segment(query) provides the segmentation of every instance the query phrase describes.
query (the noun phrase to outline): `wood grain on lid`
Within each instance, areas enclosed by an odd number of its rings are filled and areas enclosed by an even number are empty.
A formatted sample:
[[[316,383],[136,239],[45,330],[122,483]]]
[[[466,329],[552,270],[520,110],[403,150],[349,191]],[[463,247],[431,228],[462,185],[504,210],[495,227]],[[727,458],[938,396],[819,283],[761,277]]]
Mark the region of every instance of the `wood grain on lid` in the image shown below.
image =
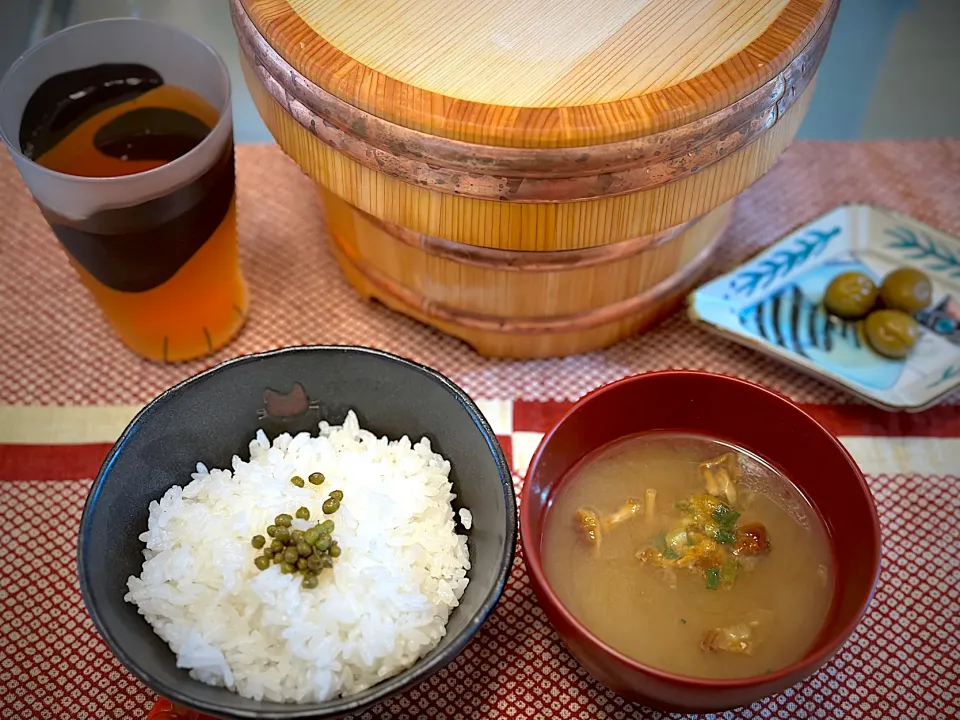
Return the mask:
[[[481,103],[519,107],[561,107],[606,103],[654,91],[693,78],[734,55],[761,34],[786,5],[788,0],[737,0],[733,2],[678,2],[674,0],[606,0],[597,3],[580,0],[369,0],[290,0],[290,5],[318,35],[350,57],[381,74],[440,95]]]
[[[434,135],[476,143],[522,147],[570,147],[619,141],[684,124],[723,108],[775,76],[806,44],[838,0],[484,0],[241,0],[246,12],[267,41],[299,72],[339,98],[385,120]]]

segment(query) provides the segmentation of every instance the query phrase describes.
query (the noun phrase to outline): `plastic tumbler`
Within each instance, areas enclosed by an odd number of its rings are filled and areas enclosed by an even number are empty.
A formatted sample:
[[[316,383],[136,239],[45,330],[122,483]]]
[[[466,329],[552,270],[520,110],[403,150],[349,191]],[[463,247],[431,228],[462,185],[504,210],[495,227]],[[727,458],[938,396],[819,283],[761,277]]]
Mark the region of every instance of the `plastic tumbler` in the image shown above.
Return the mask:
[[[120,338],[131,350],[151,360],[180,361],[208,354],[227,344],[242,328],[249,298],[239,267],[235,209],[234,153],[229,73],[219,55],[201,40],[179,29],[151,21],[123,17],[72,26],[39,42],[15,62],[0,84],[0,133],[30,190],[80,278]]]

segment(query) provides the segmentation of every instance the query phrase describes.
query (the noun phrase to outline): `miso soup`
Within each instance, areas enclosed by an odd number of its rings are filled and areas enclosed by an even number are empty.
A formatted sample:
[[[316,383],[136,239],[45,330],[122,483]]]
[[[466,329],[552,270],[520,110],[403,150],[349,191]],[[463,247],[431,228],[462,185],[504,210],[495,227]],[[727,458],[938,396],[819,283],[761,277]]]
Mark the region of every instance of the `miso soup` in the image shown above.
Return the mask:
[[[800,492],[778,470],[746,451],[701,436],[655,433],[626,438],[587,457],[563,480],[548,508],[541,546],[546,578],[564,605],[598,638],[629,657],[665,671],[702,678],[738,678],[771,672],[800,659],[814,640],[827,617],[834,586],[830,544],[819,517]]]

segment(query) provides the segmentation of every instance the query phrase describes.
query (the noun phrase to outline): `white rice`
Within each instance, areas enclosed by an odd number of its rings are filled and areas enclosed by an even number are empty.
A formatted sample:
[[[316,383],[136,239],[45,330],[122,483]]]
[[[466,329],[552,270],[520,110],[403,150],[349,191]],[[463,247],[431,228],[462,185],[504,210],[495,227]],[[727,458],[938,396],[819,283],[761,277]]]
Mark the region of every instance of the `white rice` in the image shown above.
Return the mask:
[[[449,616],[468,584],[469,560],[465,537],[456,535],[448,461],[433,452],[426,437],[413,446],[407,436],[392,442],[361,429],[352,411],[340,427],[321,422],[319,437],[280,435],[271,446],[262,430],[250,444],[250,462],[233,457],[233,470],[208,470],[200,463],[186,488],[173,487],[150,505],[141,577],[129,577],[126,600],[133,603],[177,656],[177,663],[199,681],[228,688],[250,698],[292,702],[318,701],[358,692],[407,668],[439,643]],[[276,515],[309,507],[312,521],[294,520],[294,528],[305,529],[325,518],[320,505],[335,488],[345,493],[340,510],[332,516],[342,553],[332,570],[322,571],[318,589],[302,589],[299,575],[282,575],[277,564],[262,572],[255,568],[251,536],[264,533]],[[294,487],[289,478],[321,471],[327,479],[321,486]],[[461,511],[462,524],[469,529],[470,515]]]

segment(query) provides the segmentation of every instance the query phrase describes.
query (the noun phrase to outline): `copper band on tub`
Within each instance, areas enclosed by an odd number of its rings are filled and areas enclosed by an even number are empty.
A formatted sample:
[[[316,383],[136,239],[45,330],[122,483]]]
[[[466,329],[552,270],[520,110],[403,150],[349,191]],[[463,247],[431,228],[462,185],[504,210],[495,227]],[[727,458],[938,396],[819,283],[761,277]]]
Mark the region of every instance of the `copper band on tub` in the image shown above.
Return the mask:
[[[729,216],[713,239],[676,273],[638,294],[612,304],[579,313],[545,317],[509,317],[476,313],[431,300],[391,278],[381,271],[366,264],[354,248],[331,232],[329,238],[335,254],[345,261],[383,295],[391,297],[432,320],[446,322],[472,329],[502,333],[533,334],[566,333],[589,329],[628,317],[680,292],[705,271],[729,223]]]
[[[824,52],[836,12],[836,4],[808,44],[785,69],[761,87],[722,110],[685,125],[648,136],[610,144],[572,148],[517,148],[475,144],[434,136],[391,123],[344,102],[302,76],[279,55],[261,35],[238,0],[231,0],[232,17],[242,51],[260,82],[275,101],[318,140],[364,166],[406,182],[440,192],[480,199],[519,202],[561,202],[619,195],[659,186],[691,175],[753,142],[780,119],[812,81]]]
[[[367,222],[405,245],[415,248],[435,257],[473,266],[501,271],[532,272],[547,272],[575,270],[610,263],[633,256],[671,240],[681,233],[690,229],[701,220],[703,216],[660,232],[599,246],[559,251],[528,251],[506,250],[466,244],[421,233],[383,220],[351,205],[351,211]]]

